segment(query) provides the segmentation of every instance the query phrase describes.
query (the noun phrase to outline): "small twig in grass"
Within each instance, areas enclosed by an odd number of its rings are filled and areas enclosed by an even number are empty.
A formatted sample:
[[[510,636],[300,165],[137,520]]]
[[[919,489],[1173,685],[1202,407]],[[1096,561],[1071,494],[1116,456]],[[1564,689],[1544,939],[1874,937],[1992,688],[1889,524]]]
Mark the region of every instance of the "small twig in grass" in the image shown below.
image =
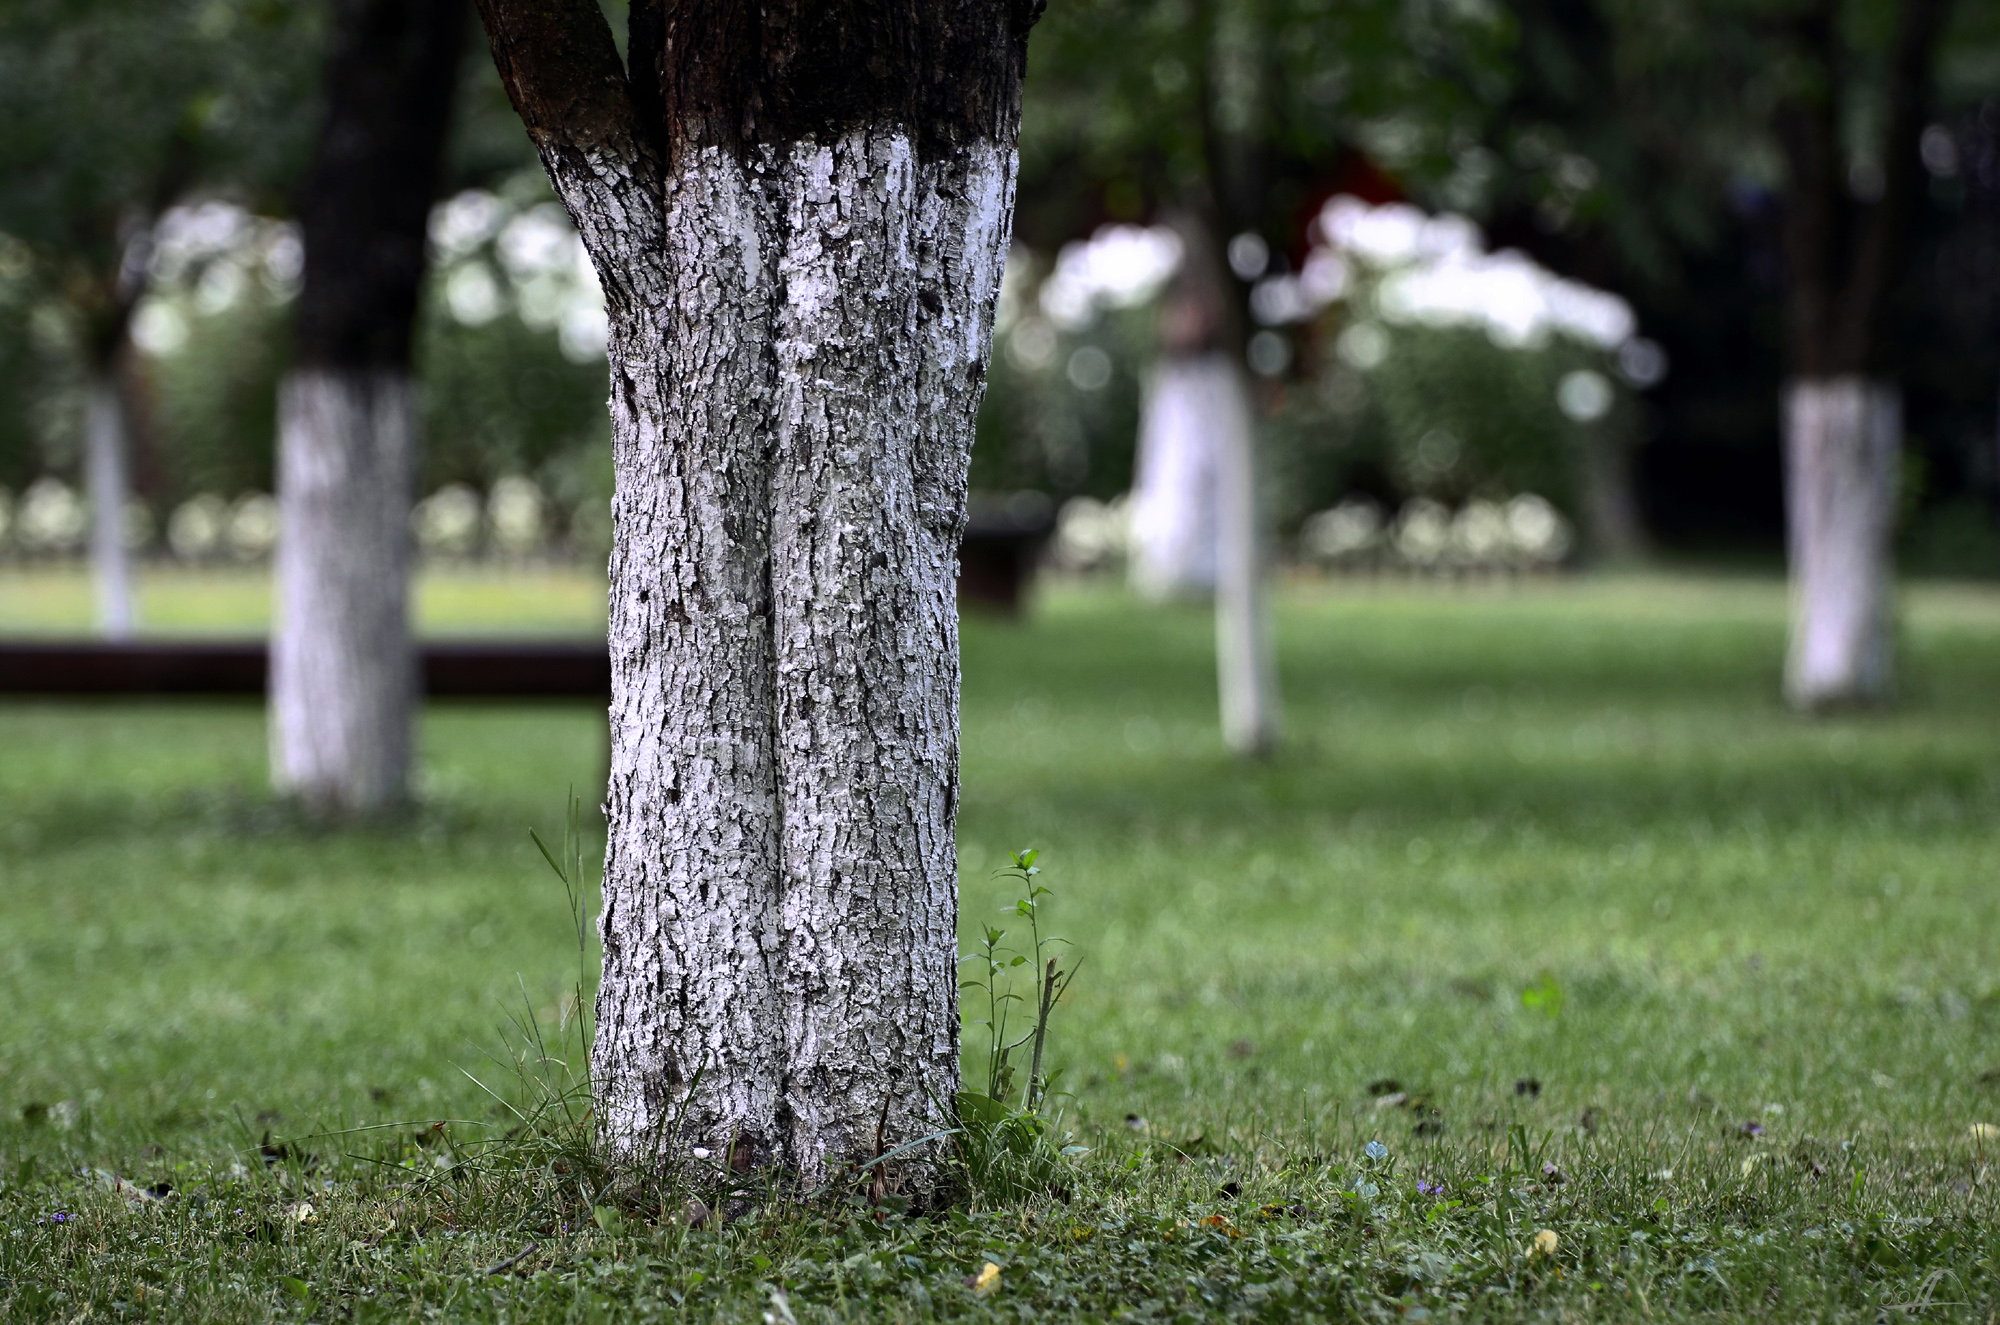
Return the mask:
[[[530,1242],[519,1252],[487,1268],[484,1273],[488,1276],[498,1275],[507,1271],[534,1254],[540,1249],[538,1243]]]

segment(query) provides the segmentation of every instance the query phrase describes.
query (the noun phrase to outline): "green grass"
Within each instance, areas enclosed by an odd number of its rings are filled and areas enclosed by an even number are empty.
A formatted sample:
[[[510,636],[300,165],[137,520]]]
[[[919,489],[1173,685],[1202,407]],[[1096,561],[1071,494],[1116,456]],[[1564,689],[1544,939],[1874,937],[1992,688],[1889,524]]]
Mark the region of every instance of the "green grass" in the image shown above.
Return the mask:
[[[1987,1320],[2000,1301],[1993,1150],[1969,1129],[1999,1120],[2000,857],[2000,593],[1926,586],[1905,599],[1906,697],[1893,712],[1803,722],[1776,704],[1783,589],[1760,580],[1601,579],[1513,586],[1289,586],[1279,612],[1289,743],[1267,766],[1232,763],[1216,739],[1206,615],[1058,587],[1027,624],[967,623],[962,841],[964,930],[1000,916],[1005,851],[1036,844],[1057,894],[1049,916],[1083,961],[1054,1033],[1078,1159],[1064,1193],[1009,1204],[978,1196],[930,1220],[825,1204],[691,1231],[631,1210],[602,1229],[556,1160],[538,1175],[494,1175],[475,1142],[501,1113],[459,1070],[504,1083],[521,997],[552,1021],[576,969],[564,898],[524,831],[556,829],[566,786],[589,787],[603,759],[598,720],[584,708],[433,706],[423,728],[425,808],[405,831],[314,833],[262,792],[262,717],[251,705],[5,705],[0,716],[0,1190],[0,1317],[11,1319],[747,1319],[1310,1318]],[[165,1202],[130,1200],[98,1174],[176,1187]],[[420,1125],[446,1117],[451,1144],[419,1146]],[[507,609],[488,601],[459,622],[500,627]],[[990,1259],[999,1285],[982,1297],[965,1284]]]
[[[418,633],[431,636],[479,633],[586,635],[604,630],[606,611],[604,578],[561,565],[504,567],[437,565],[422,567],[414,577],[412,613]],[[153,636],[260,634],[269,628],[271,571],[267,566],[196,569],[152,562],[138,567],[135,598],[140,632]],[[88,572],[74,563],[43,566],[0,568],[0,630],[9,636],[75,636],[91,634],[95,615]]]

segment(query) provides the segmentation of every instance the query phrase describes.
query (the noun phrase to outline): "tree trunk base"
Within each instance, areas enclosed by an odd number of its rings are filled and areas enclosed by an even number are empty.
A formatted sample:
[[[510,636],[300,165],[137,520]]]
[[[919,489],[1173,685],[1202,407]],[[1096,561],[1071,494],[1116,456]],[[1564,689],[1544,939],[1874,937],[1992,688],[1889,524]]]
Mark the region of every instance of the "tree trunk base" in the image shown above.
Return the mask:
[[[130,493],[126,418],[115,373],[107,373],[91,382],[88,391],[86,429],[86,479],[92,512],[90,549],[99,627],[105,638],[115,641],[131,639],[136,623],[130,568],[130,554],[125,541],[125,509]]]
[[[269,711],[272,778],[275,787],[322,816],[370,815],[394,809],[407,801],[416,674],[406,615],[411,467],[414,406],[409,377],[399,370],[296,369],[281,387],[279,455],[280,536],[275,567],[275,626],[271,648]]]
[[[1796,709],[1807,710],[1885,702],[1893,695],[1894,671],[1891,621],[1892,549],[1901,431],[1900,397],[1894,385],[1858,377],[1794,381],[1787,391],[1785,419],[1791,596],[1791,625],[1785,672],[1785,696]]]

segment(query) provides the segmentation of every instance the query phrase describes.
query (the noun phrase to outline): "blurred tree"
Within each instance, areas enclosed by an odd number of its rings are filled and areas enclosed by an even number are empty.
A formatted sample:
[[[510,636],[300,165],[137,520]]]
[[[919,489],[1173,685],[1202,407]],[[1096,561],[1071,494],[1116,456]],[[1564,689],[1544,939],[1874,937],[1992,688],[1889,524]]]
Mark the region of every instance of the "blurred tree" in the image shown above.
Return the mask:
[[[1428,181],[1447,199],[1476,193],[1488,168],[1478,142],[1486,98],[1502,90],[1510,27],[1487,7],[1408,0],[1165,0],[1079,0],[1056,8],[1041,47],[1023,127],[1022,236],[1049,247],[1104,221],[1172,214],[1184,245],[1184,273],[1163,305],[1165,352],[1150,375],[1134,467],[1144,486],[1133,507],[1141,578],[1171,586],[1212,559],[1174,553],[1169,531],[1214,530],[1217,603],[1219,687],[1229,743],[1246,752],[1264,751],[1276,740],[1276,681],[1258,597],[1265,524],[1254,509],[1256,483],[1221,481],[1233,473],[1256,473],[1255,426],[1244,364],[1251,283],[1304,254],[1304,226],[1320,202],[1357,171],[1355,145],[1394,169]]]
[[[1684,329],[1682,370],[1738,377],[1774,404],[1773,376],[1786,374],[1782,411],[1752,404],[1744,421],[1766,435],[1782,414],[1795,614],[1786,670],[1787,695],[1802,707],[1884,697],[1892,684],[1888,591],[1902,425],[1894,338],[1887,334],[1930,188],[1922,150],[1941,45],[1947,48],[1949,0],[1760,0],[1752,5],[1711,0],[1511,0],[1524,32],[1523,58],[1540,76],[1522,79],[1496,125],[1505,147],[1524,166],[1498,201],[1503,232],[1561,269],[1625,289]],[[1956,40],[1993,47],[1977,23]]]
[[[297,200],[305,247],[304,282],[297,301],[293,365],[280,391],[278,483],[280,510],[270,688],[273,784],[321,813],[369,813],[407,798],[415,663],[408,632],[406,594],[416,415],[411,369],[413,331],[426,264],[428,217],[439,187],[446,132],[469,14],[465,0],[336,0],[324,79],[323,114],[313,158]]]
[[[1787,23],[1780,49],[1789,57],[1773,118],[1787,167],[1783,244],[1787,269],[1786,323],[1789,358],[1784,417],[1793,613],[1785,676],[1787,698],[1803,708],[1888,698],[1894,677],[1890,555],[1898,508],[1898,464],[1902,443],[1901,392],[1888,371],[1886,320],[1926,188],[1919,141],[1929,117],[1935,55],[1951,0],[1898,0],[1874,79],[1855,78],[1852,51],[1871,34],[1845,31],[1835,0],[1807,0]]]
[[[289,99],[302,83],[301,54],[312,49],[313,6],[268,0],[17,0],[0,9],[0,116],[10,129],[0,141],[0,230],[29,246],[38,287],[66,313],[67,340],[87,382],[84,446],[95,514],[92,541],[103,627],[114,636],[130,632],[132,613],[125,543],[129,418],[130,320],[149,277],[152,222],[167,205],[197,183],[271,181],[283,176],[300,143]]]

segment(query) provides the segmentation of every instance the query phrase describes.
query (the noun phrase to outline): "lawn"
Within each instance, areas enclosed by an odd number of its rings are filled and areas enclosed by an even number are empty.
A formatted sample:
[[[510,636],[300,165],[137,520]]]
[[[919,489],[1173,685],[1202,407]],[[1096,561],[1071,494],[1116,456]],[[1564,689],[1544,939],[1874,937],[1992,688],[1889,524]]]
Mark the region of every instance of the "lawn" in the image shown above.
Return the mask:
[[[1053,587],[1025,623],[969,620],[965,634],[962,932],[1006,921],[1005,852],[1036,845],[1055,896],[1045,916],[1081,965],[1053,1030],[1071,1156],[1053,1191],[1006,1201],[985,1190],[927,1219],[828,1200],[690,1229],[565,1182],[524,1143],[480,1148],[509,1122],[468,1072],[513,1099],[522,1009],[556,1022],[578,961],[562,890],[525,835],[557,828],[566,788],[589,789],[602,761],[600,719],[581,706],[433,705],[423,722],[423,809],[397,830],[315,832],[266,797],[261,712],[232,704],[0,704],[0,1318],[33,1320],[1174,1319],[1989,1319],[2000,1300],[1995,1174],[2000,1103],[2000,592],[1920,585],[1904,596],[1905,696],[1892,712],[1804,722],[1776,703],[1784,593],[1774,581],[1656,577],[1481,585],[1287,585],[1278,610],[1289,741],[1268,765],[1232,763],[1216,737],[1208,619],[1198,608],[1150,609],[1106,588]],[[541,597],[444,575],[420,594],[427,629],[588,629],[596,590],[551,576]],[[184,582],[151,617],[163,629],[241,628],[262,619],[254,585]],[[0,625],[58,630],[77,608],[56,587],[0,582]]]

